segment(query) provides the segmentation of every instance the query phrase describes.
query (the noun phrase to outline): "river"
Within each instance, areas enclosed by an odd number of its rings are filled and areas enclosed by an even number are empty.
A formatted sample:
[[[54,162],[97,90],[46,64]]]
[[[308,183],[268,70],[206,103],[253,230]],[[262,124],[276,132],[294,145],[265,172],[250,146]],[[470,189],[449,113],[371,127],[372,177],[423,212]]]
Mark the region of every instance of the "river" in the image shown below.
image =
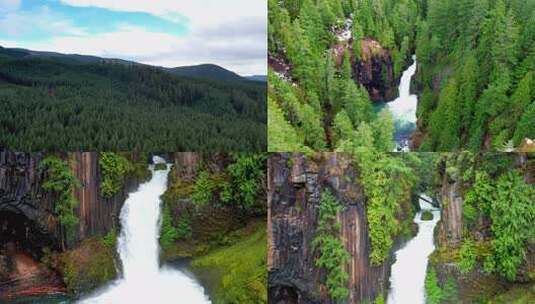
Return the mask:
[[[387,304],[425,304],[425,280],[429,256],[435,249],[433,240],[435,227],[440,218],[440,210],[434,207],[423,199],[419,199],[419,204],[422,210],[415,215],[414,221],[418,226],[418,234],[395,253],[396,260],[391,269],[390,288]],[[424,211],[430,211],[433,215],[433,219],[428,221],[420,220]],[[423,194],[422,197],[431,200]]]
[[[130,194],[123,207],[120,215],[122,230],[118,240],[118,251],[123,267],[123,273],[122,277],[105,288],[88,297],[82,299],[80,303],[87,304],[100,303],[105,304],[112,303],[116,304],[127,303],[187,303],[198,304],[211,303],[202,286],[191,276],[174,268],[159,266],[159,245],[158,241],[160,210],[160,196],[165,192],[170,164],[166,170],[154,170],[154,164],[149,167],[153,173],[151,180],[141,185],[137,191]],[[155,163],[166,163],[162,158],[155,156],[153,159]]]
[[[410,88],[411,80],[416,71],[417,63],[416,56],[412,55],[413,62],[403,73],[400,81],[399,90],[399,97],[394,100],[387,103],[386,106],[391,112],[393,116],[395,125],[395,133],[396,151],[404,151],[406,152],[410,150],[410,138],[416,127],[416,113],[418,100],[418,96],[410,94]]]

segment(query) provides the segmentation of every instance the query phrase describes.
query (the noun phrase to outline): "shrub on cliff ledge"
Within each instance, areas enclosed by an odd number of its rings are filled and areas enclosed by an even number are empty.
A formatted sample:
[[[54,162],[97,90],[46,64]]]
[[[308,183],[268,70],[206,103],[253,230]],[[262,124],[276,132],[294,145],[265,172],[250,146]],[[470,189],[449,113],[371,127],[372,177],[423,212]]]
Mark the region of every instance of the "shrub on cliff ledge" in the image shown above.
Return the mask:
[[[485,260],[485,269],[489,272],[495,272],[510,280],[515,280],[518,270],[524,259],[528,240],[534,236],[533,224],[535,220],[535,191],[533,187],[525,183],[520,173],[516,171],[504,173],[495,182],[485,171],[477,171],[472,186],[466,195],[465,205],[472,211],[479,211],[469,213],[469,218],[465,212],[465,219],[472,221],[478,216],[483,216],[491,220],[491,229],[493,236],[491,242],[492,252]]]
[[[231,178],[230,182],[223,184],[223,190],[221,193],[221,200],[226,203],[233,202],[244,209],[251,209],[258,201],[258,196],[263,187],[264,183],[266,163],[267,156],[261,153],[251,154],[242,154],[233,154],[234,163],[230,164],[227,168],[228,173]],[[262,207],[266,204],[262,203]]]
[[[77,248],[66,252],[61,255],[61,260],[62,264],[61,271],[63,275],[65,283],[70,293],[76,295],[87,292],[101,286],[114,279],[117,275],[116,268],[114,262],[113,249],[107,246],[100,239],[86,239]]]
[[[99,163],[102,175],[100,188],[102,196],[109,198],[119,191],[120,188],[123,184],[125,175],[133,169],[132,164],[124,157],[116,153],[112,152],[102,152],[100,154]]]
[[[411,189],[415,182],[416,178],[413,171],[402,162],[401,160],[387,154],[375,152],[363,152],[355,154],[360,171],[360,175],[362,183],[367,200],[367,216],[369,227],[369,234],[371,243],[370,260],[373,265],[380,265],[388,256],[393,244],[393,238],[400,230],[401,225],[396,217],[400,209],[401,203],[410,199]]]
[[[74,226],[78,223],[78,217],[74,214],[74,210],[78,204],[78,202],[74,195],[74,189],[79,186],[79,182],[70,169],[67,162],[56,156],[47,156],[40,164],[40,169],[45,171],[46,176],[42,186],[45,191],[57,194],[57,199],[54,205],[54,210],[58,217],[60,223],[65,227],[67,238],[70,239],[73,235]]]
[[[326,284],[331,298],[338,302],[347,298],[349,294],[347,287],[349,274],[345,271],[345,266],[349,259],[349,255],[342,242],[339,238],[340,230],[340,224],[337,220],[337,214],[341,208],[340,204],[327,189],[322,194],[320,201],[319,221],[317,231],[312,243],[313,248],[318,249],[320,254],[316,261],[316,266],[325,268],[327,272]]]
[[[194,202],[199,205],[206,205],[211,202],[213,196],[213,192],[216,186],[212,179],[211,180],[210,174],[206,171],[201,171],[198,176],[193,187],[193,191],[191,197]]]

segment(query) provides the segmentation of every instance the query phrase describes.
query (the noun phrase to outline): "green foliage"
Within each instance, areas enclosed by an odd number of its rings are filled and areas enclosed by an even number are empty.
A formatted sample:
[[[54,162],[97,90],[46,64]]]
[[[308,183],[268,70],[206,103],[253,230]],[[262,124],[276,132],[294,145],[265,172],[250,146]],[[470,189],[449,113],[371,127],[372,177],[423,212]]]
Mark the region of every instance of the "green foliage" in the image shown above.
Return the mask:
[[[288,152],[301,151],[305,152],[311,149],[304,145],[304,138],[301,138],[290,124],[285,119],[284,115],[275,102],[268,98],[268,152]]]
[[[484,264],[486,270],[500,274],[510,281],[515,279],[518,269],[524,258],[528,240],[533,236],[533,223],[535,219],[535,206],[533,202],[535,198],[535,190],[529,185],[525,183],[520,173],[516,171],[510,171],[502,174],[495,180],[491,179],[486,172],[476,171],[474,181],[470,190],[466,193],[465,206],[463,214],[468,223],[472,223],[477,216],[484,216],[490,218],[493,237],[491,241],[491,253],[487,257]],[[465,248],[469,257],[471,248]]]
[[[433,220],[433,216],[432,212],[426,210],[425,212],[424,210],[421,216],[421,220],[425,221],[429,221]]]
[[[458,263],[461,273],[465,274],[471,271],[475,265],[477,256],[475,250],[473,241],[470,239],[465,239],[461,247],[459,252],[460,260]]]
[[[442,289],[441,287],[440,287],[436,271],[432,268],[428,270],[425,280],[425,287],[426,303],[432,304],[449,303],[458,303],[458,287],[456,282],[452,278],[448,278]]]
[[[433,0],[427,1],[428,13],[418,25],[416,51],[420,63],[418,77],[424,91],[433,90],[435,96],[428,95],[419,103],[418,117],[425,122],[425,132],[428,136],[421,150],[446,151],[465,149],[478,151],[482,148],[500,150],[505,145],[518,145],[523,138],[533,136],[533,116],[529,106],[533,103],[533,18],[525,16],[525,9],[515,9],[516,5],[509,1],[463,0]],[[529,0],[522,3],[527,7],[534,7],[535,1]],[[427,123],[429,116],[431,121]]]
[[[214,303],[218,304],[229,303],[267,303],[267,267],[266,262],[267,254],[265,222],[259,224],[254,233],[248,236],[242,238],[236,243],[230,246],[221,248],[206,255],[193,260],[192,266],[197,269],[204,269],[208,271],[213,271],[212,279],[217,279],[215,285]]]
[[[133,168],[131,163],[123,156],[117,153],[111,152],[101,152],[99,159],[99,164],[101,172],[101,182],[100,187],[101,193],[103,197],[110,198],[120,190],[123,185],[125,177]]]
[[[160,233],[159,240],[160,244],[164,250],[172,246],[177,239],[179,239],[179,233],[177,228],[173,226],[171,215],[171,212],[167,204],[163,204],[162,209]]]
[[[113,228],[103,237],[102,242],[104,245],[113,250],[115,250],[117,245],[117,230],[114,228]]]
[[[385,304],[385,300],[383,295],[380,295],[375,299],[374,304]]]
[[[473,184],[471,189],[466,193],[465,197],[465,201],[463,209],[463,216],[467,223],[470,224],[474,222],[476,218],[477,214],[477,210],[481,210],[486,214],[488,214],[490,206],[493,204],[494,196],[494,188],[492,183],[487,173],[483,171],[476,171],[475,176],[475,180]]]
[[[99,239],[85,239],[76,249],[64,252],[60,257],[62,267],[60,270],[63,275],[66,286],[70,293],[74,295],[78,295],[85,293],[102,286],[107,283],[116,278],[117,272],[114,261],[113,249],[107,246]]]
[[[75,188],[79,187],[79,182],[71,171],[67,162],[56,156],[48,156],[41,161],[40,168],[45,174],[45,179],[42,185],[43,190],[54,193],[56,196],[56,200],[54,204],[54,211],[57,215],[60,223],[65,227],[68,239],[72,238],[76,224],[78,223],[78,218],[73,211],[77,207],[78,203],[74,195]]]
[[[401,202],[410,200],[411,189],[415,182],[416,178],[411,168],[407,167],[401,160],[383,153],[362,152],[356,154],[357,164],[360,169],[360,175],[362,183],[367,200],[367,215],[371,245],[370,260],[373,265],[380,265],[389,256],[393,243],[393,237],[399,232],[400,224],[396,216],[400,209]]]
[[[531,186],[526,184],[521,175],[517,172],[510,172],[501,176],[498,180],[495,189],[495,200],[490,207],[490,217],[492,221],[491,229],[495,237],[491,242],[493,248],[494,254],[490,256],[485,263],[486,269],[497,271],[511,281],[515,278],[519,267],[525,257],[526,243],[529,238],[533,237],[533,224],[535,221],[535,189]]]
[[[259,194],[264,186],[267,155],[265,154],[234,154],[233,156],[234,162],[228,166],[226,170],[230,178],[230,182],[224,184],[221,194],[221,200],[226,203],[232,203],[246,210],[253,208],[257,202]]]
[[[433,304],[440,304],[443,298],[443,292],[439,285],[438,284],[438,280],[437,275],[435,270],[432,269],[428,271],[425,281],[426,301],[426,303]]]
[[[166,170],[167,168],[167,164],[163,163],[158,163],[154,165],[154,170],[158,171],[159,170]]]
[[[361,44],[364,39],[375,39],[384,47],[396,54],[396,64],[399,71],[407,60],[410,50],[413,46],[415,33],[414,28],[410,25],[416,22],[420,8],[417,0],[396,1],[392,0],[378,1],[320,0],[291,1],[292,5],[285,1],[270,1],[269,7],[268,43],[270,56],[288,67],[286,68],[274,63],[273,67],[283,75],[270,75],[268,89],[269,99],[273,101],[269,115],[269,121],[274,123],[268,126],[269,142],[273,141],[275,148],[269,151],[310,151],[332,150],[353,152],[363,147],[371,147],[390,152],[393,147],[393,125],[390,118],[385,115],[374,115],[367,91],[356,82],[353,73],[359,61],[363,57]],[[351,43],[341,42],[334,39],[333,30],[339,31],[344,25],[345,19],[352,17],[351,33],[352,37]],[[373,131],[372,141],[368,141],[370,127]],[[343,56],[333,51],[335,47],[343,52]],[[352,128],[347,124],[346,117],[351,122]]]
[[[210,203],[213,197],[216,186],[210,175],[207,171],[201,171],[198,176],[193,187],[193,191],[191,194],[192,199],[196,204],[201,206]]]
[[[178,218],[178,219],[176,227],[176,239],[189,239],[192,237],[192,233],[191,220],[188,216],[183,215]]]
[[[266,146],[266,83],[243,81],[224,82],[185,78],[159,68],[138,65],[106,63],[83,63],[55,58],[37,58],[33,56],[21,57],[7,55],[3,49],[0,54],[8,56],[9,60],[0,60],[0,102],[2,109],[0,116],[0,145],[19,151],[55,150],[70,151],[219,151],[264,151]]]
[[[327,270],[326,284],[331,298],[338,302],[342,302],[348,297],[349,293],[347,286],[349,276],[345,269],[346,265],[349,260],[349,255],[342,242],[339,238],[340,230],[340,225],[337,220],[337,213],[341,210],[341,205],[333,196],[329,190],[325,190],[322,194],[320,201],[319,218],[318,226],[315,237],[312,242],[312,246],[320,251],[320,255],[316,259],[316,266],[324,268]]]

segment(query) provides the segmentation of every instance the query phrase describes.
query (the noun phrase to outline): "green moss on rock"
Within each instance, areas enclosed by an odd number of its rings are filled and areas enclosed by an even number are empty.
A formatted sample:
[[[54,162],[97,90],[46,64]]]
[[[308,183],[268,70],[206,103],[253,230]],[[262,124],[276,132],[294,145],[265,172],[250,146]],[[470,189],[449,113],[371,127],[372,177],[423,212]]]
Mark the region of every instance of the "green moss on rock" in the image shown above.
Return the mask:
[[[196,258],[191,262],[195,270],[200,271],[209,272],[208,276],[214,282],[213,301],[215,304],[224,303],[267,303],[267,271],[266,260],[267,252],[265,223],[261,221],[243,229],[240,233],[243,235],[232,245],[228,246],[224,246],[212,251],[207,255]]]
[[[167,165],[163,163],[157,163],[156,165],[155,163],[154,170],[158,171],[159,170],[165,170],[167,169]]]
[[[78,248],[63,253],[60,258],[62,266],[60,270],[63,275],[65,283],[70,293],[74,295],[78,295],[85,293],[103,285],[117,277],[117,271],[115,266],[113,250],[104,244],[102,240],[93,238],[89,239],[83,241]]]
[[[424,221],[429,221],[433,220],[433,216],[432,212],[425,210],[427,211],[423,211],[421,216],[421,220]]]

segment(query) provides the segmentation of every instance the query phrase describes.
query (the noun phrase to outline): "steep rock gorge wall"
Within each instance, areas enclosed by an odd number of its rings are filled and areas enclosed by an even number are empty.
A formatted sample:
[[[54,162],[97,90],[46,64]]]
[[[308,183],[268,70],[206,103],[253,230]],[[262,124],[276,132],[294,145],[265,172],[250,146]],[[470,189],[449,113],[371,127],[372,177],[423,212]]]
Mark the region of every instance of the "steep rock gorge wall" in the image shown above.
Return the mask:
[[[329,297],[324,283],[326,273],[314,265],[318,254],[317,250],[313,250],[311,243],[314,238],[318,223],[320,195],[324,190],[329,189],[342,205],[342,211],[337,215],[341,226],[340,236],[351,258],[346,268],[349,275],[348,288],[350,292],[349,303],[360,303],[366,300],[373,300],[378,295],[384,293],[391,262],[386,262],[382,266],[374,267],[369,262],[370,245],[366,212],[366,204],[362,188],[359,183],[358,171],[352,165],[352,161],[347,155],[336,153],[317,154],[310,159],[301,154],[283,154],[272,154],[268,162],[268,289],[269,303],[334,303]]]
[[[448,246],[454,246],[458,245],[462,237],[462,211],[463,199],[462,182],[457,179],[453,179],[446,174],[442,175],[442,187],[440,191],[441,203],[441,220],[439,224],[439,243]]]
[[[41,232],[50,236],[59,243],[64,239],[54,212],[54,198],[52,194],[46,192],[41,188],[45,178],[38,166],[45,156],[41,153],[23,153],[3,151],[0,155],[0,211],[8,211],[23,215],[30,220],[34,222]],[[123,187],[112,198],[103,198],[100,194],[100,175],[98,163],[98,152],[76,152],[63,156],[71,160],[71,169],[80,182],[80,187],[75,190],[75,196],[79,203],[78,207],[75,212],[79,219],[78,227],[75,232],[74,242],[69,246],[74,246],[83,239],[107,233],[117,223],[120,210],[129,192],[136,188],[139,182],[131,178],[127,178]]]
[[[129,193],[136,189],[140,181],[130,177],[126,177],[124,185],[111,198],[105,198],[100,195],[100,174],[98,160],[98,153],[94,152],[76,152],[69,154],[69,158],[73,160],[71,163],[73,172],[80,182],[82,186],[74,191],[79,204],[76,212],[79,218],[79,225],[77,233],[77,240],[79,241],[94,236],[104,235],[119,223],[119,215],[123,204]]]
[[[70,168],[73,174],[80,181],[80,186],[74,190],[74,195],[79,204],[74,211],[79,223],[74,227],[72,235],[68,239],[60,224],[55,209],[56,194],[44,191],[42,187],[46,179],[39,165],[48,154],[42,153],[23,153],[7,151],[0,151],[0,299],[60,292],[67,292],[76,295],[100,286],[117,275],[113,256],[114,250],[103,245],[101,237],[119,226],[119,213],[128,193],[136,188],[140,181],[136,178],[126,177],[118,192],[108,199],[100,195],[100,183],[99,154],[95,152],[78,152],[59,155],[65,160],[69,160]]]
[[[397,88],[399,81],[394,74],[393,62],[392,57],[389,51],[381,46],[378,41],[367,38],[362,41],[362,48],[361,53],[363,59],[355,63],[353,67],[357,81],[363,85],[368,91],[371,101],[390,101],[395,99],[398,94]]]

